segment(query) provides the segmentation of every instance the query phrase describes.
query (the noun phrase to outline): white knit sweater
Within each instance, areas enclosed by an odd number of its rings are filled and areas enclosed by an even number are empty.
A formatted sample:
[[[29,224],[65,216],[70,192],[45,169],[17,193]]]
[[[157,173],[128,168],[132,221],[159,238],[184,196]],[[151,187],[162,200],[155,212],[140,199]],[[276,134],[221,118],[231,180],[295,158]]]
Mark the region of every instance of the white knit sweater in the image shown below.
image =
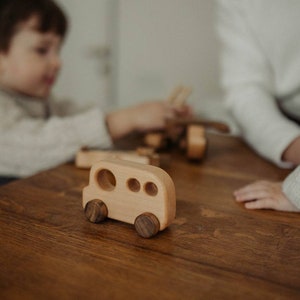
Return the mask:
[[[75,153],[83,146],[103,147],[107,147],[111,145],[111,141],[105,126],[104,117],[100,110],[96,109],[92,109],[75,115],[62,115],[62,107],[53,101],[46,103],[41,102],[12,93],[8,93],[0,90],[0,176],[8,176],[21,177],[31,175],[45,169],[50,168],[74,158]],[[63,110],[67,109],[64,105]]]
[[[237,123],[243,137],[259,154],[275,163],[281,167],[291,167],[291,164],[284,163],[281,159],[283,152],[292,141],[300,135],[300,24],[300,0],[217,0],[218,32],[222,43],[221,66],[221,81],[226,93],[226,104]],[[299,177],[300,171],[299,166],[288,179],[289,184],[285,184],[284,192],[300,206],[299,193]],[[285,114],[299,122],[290,121],[277,106],[281,106]],[[294,191],[290,195],[288,191],[293,186]],[[298,196],[294,193],[298,184]]]
[[[284,180],[283,185],[283,191],[287,197],[291,200],[291,202],[295,204],[296,207],[300,209],[300,166],[298,166],[295,171],[294,171]]]
[[[221,56],[222,76],[221,80],[226,92],[226,104],[239,126],[243,137],[248,141],[250,145],[266,158],[283,167],[288,166],[280,160],[283,152],[293,139],[300,135],[300,126],[287,119],[278,108],[278,101],[288,115],[292,116],[300,121],[300,5],[300,0],[218,0],[218,29],[223,47]]]

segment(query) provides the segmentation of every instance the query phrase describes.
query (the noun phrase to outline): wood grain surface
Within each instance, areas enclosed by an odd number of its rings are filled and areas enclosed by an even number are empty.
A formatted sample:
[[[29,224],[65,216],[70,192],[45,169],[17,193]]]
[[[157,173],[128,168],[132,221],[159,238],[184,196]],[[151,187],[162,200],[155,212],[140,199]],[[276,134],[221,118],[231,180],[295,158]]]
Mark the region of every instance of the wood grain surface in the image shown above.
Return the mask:
[[[209,134],[207,154],[201,164],[191,163],[180,153],[172,153],[172,160],[166,170],[175,182],[177,201],[177,215],[174,223],[151,239],[144,239],[138,236],[133,225],[111,220],[96,225],[87,221],[81,205],[83,188],[88,182],[89,171],[76,168],[72,162],[22,180],[13,182],[0,188],[0,299],[300,299],[300,214],[265,210],[248,211],[241,205],[234,202],[232,195],[233,190],[256,179],[282,180],[290,172],[278,168],[260,158],[238,138]]]

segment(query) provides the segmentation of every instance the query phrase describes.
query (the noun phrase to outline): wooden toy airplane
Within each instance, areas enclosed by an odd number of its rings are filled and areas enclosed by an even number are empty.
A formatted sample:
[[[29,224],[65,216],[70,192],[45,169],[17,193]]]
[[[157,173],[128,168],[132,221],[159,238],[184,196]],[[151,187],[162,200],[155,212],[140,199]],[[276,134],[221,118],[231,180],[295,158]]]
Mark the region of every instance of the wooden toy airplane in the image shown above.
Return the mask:
[[[166,130],[148,133],[144,136],[144,144],[149,147],[152,147],[157,150],[166,148],[171,145],[186,149],[187,158],[193,160],[198,160],[202,159],[206,151],[207,145],[207,140],[205,134],[205,128],[211,128],[220,132],[225,133],[229,133],[229,128],[225,123],[202,120],[193,118],[170,118],[166,120]],[[177,105],[183,105],[186,101],[191,92],[190,88],[180,86],[175,88],[167,100],[170,103]]]
[[[144,238],[148,238],[152,237],[164,229],[172,223],[175,218],[176,210],[176,200],[175,187],[171,178],[163,169],[153,166],[129,161],[114,159],[100,161],[94,164],[90,171],[89,184],[83,190],[83,199],[82,203],[87,219],[95,224],[104,221],[107,217],[113,219],[133,224],[138,234]]]

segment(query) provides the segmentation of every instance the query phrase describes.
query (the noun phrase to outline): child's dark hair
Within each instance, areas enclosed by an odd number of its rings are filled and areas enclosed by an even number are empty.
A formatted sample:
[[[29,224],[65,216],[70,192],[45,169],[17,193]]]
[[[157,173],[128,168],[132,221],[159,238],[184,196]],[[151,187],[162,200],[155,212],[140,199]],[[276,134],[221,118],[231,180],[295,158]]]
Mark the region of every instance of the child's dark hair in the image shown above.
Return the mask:
[[[63,37],[65,36],[68,24],[67,17],[61,8],[52,0],[0,0],[0,51],[7,52],[9,49],[11,40],[17,29],[19,24],[27,20],[33,16],[37,16],[39,23],[37,29],[38,31],[43,33],[48,32],[53,32]]]

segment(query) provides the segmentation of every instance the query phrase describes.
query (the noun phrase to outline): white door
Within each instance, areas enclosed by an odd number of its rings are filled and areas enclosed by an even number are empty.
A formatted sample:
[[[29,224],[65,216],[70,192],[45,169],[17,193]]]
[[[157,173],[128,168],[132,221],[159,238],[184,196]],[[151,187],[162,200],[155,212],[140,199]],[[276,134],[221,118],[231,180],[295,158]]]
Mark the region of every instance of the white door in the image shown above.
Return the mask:
[[[75,102],[78,108],[85,107],[95,103],[107,108],[111,99],[110,90],[110,43],[112,26],[109,25],[112,20],[114,1],[108,0],[56,0],[62,6],[69,17],[70,26],[68,34],[62,49],[62,53],[63,67],[60,76],[54,89],[54,94],[56,97],[70,99]]]
[[[146,99],[166,97],[177,84],[183,84],[194,87],[189,101],[198,108],[208,110],[207,102],[216,103],[210,99],[220,99],[220,89],[218,81],[218,45],[214,27],[214,1],[208,0],[118,0],[118,19],[119,23],[117,75],[115,79],[116,100],[121,106],[135,103]]]

